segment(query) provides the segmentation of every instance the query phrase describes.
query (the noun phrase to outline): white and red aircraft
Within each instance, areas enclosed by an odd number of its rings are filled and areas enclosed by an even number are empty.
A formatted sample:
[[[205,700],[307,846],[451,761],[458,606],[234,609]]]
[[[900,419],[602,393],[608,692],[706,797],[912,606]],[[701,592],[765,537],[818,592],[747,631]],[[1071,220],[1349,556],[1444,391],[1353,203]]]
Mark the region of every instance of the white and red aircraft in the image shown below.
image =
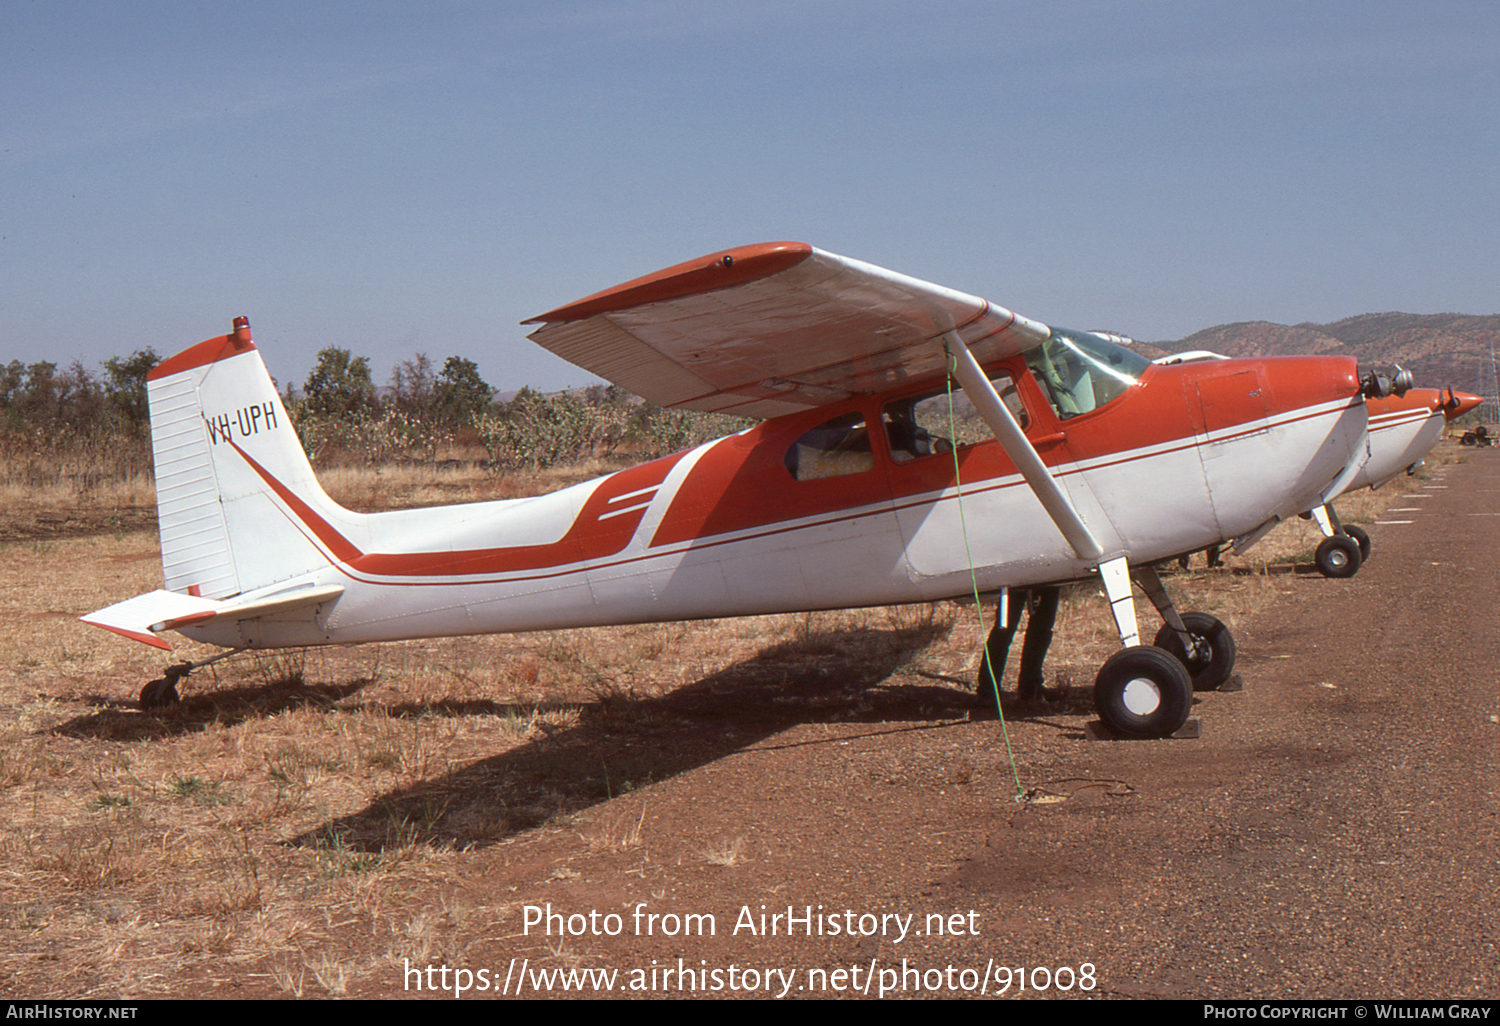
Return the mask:
[[[1480,396],[1448,389],[1403,389],[1403,393],[1368,399],[1369,424],[1365,449],[1355,457],[1363,459],[1360,473],[1350,482],[1345,492],[1364,487],[1375,490],[1397,476],[1414,472],[1441,439],[1445,424],[1478,406],[1484,400]],[[1368,532],[1356,525],[1343,525],[1330,502],[1309,512],[1325,537],[1315,552],[1315,565],[1322,575],[1334,578],[1351,578],[1371,555],[1372,545]]]
[[[1357,448],[1354,458],[1360,467],[1346,485],[1344,493],[1360,488],[1377,489],[1399,475],[1414,472],[1440,440],[1446,424],[1481,404],[1482,397],[1451,389],[1412,389],[1410,373],[1399,368],[1388,387],[1394,390],[1391,394],[1370,396],[1367,402],[1368,423],[1365,443]],[[1314,563],[1319,572],[1330,579],[1352,577],[1372,553],[1370,534],[1357,525],[1343,525],[1330,501],[1303,513],[1303,517],[1315,521],[1324,537],[1315,552]],[[1205,351],[1194,351],[1163,358],[1154,362],[1168,365],[1206,360],[1226,360],[1225,356]]]
[[[538,344],[662,406],[729,412],[766,420],[740,433],[546,496],[360,515],[338,507],[321,490],[242,317],[230,332],[165,359],[148,379],[165,587],[88,615],[84,620],[164,649],[167,630],[234,651],[918,602],[1096,577],[1109,597],[1124,648],[1101,668],[1094,689],[1101,720],[1118,733],[1169,736],[1187,720],[1194,685],[1214,688],[1230,675],[1234,642],[1213,617],[1176,613],[1153,564],[1227,540],[1248,539],[1343,492],[1360,468],[1355,456],[1366,434],[1365,384],[1352,357],[1285,357],[1158,366],[1096,334],[1053,329],[977,298],[796,243],[768,243],[719,252],[610,289],[533,319]],[[951,380],[964,390],[993,437],[970,441],[923,417],[934,400],[945,407]],[[1141,645],[1130,587],[1132,574],[1166,620],[1154,646]],[[175,700],[176,677],[200,664],[180,664],[142,692],[143,706]]]

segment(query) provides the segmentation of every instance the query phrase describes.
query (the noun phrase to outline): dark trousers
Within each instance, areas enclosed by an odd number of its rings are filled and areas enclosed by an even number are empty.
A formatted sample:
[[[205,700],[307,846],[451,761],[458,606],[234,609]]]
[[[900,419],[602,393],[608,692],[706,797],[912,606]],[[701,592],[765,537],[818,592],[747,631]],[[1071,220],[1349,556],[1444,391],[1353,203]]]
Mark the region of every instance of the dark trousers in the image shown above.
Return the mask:
[[[1019,625],[1021,611],[1031,604],[1031,610],[1024,639],[1016,692],[1022,699],[1041,696],[1045,678],[1042,667],[1052,638],[1061,590],[1056,586],[1040,586],[1029,589],[1012,589],[1008,591],[1009,616],[1003,608],[997,607],[996,623],[988,637],[979,672],[977,689],[980,696],[992,698],[998,692],[1011,644]]]

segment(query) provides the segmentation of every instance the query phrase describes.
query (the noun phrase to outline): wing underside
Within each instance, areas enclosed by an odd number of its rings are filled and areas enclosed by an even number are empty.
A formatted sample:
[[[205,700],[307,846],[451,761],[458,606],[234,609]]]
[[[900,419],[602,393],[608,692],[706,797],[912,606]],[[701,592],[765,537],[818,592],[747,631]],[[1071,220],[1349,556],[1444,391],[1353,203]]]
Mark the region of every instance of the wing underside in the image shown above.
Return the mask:
[[[766,418],[813,407],[943,374],[946,358],[941,341],[954,331],[982,364],[1012,355],[1045,340],[1049,328],[975,297],[797,243],[779,242],[722,251],[616,287],[524,322],[543,324],[529,337],[556,354],[658,405]]]

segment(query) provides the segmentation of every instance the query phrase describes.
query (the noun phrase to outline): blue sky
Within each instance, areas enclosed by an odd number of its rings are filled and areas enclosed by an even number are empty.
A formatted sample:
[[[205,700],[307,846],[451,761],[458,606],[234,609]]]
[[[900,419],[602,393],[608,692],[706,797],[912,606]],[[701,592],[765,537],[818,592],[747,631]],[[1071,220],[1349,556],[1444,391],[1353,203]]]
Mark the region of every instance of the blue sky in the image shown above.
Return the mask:
[[[474,359],[492,386],[559,388],[595,380],[535,347],[517,322],[629,278],[727,246],[790,238],[972,293],[1046,322],[1167,341],[1227,321],[1323,322],[1370,311],[1500,312],[1500,5],[1489,0],[1262,0],[1241,4],[1159,0],[720,2],[701,0],[354,3],[0,0],[0,360],[98,361],[149,346],[164,356],[225,330],[244,313],[275,376],[301,383],[320,348],[335,344],[369,357],[378,382],[413,353]]]

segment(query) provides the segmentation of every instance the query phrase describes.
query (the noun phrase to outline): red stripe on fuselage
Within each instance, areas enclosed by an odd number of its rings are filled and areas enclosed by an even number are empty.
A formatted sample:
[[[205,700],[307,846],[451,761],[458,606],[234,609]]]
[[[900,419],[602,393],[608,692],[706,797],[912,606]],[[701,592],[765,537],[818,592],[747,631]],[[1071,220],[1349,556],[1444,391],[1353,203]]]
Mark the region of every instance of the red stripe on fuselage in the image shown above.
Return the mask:
[[[419,577],[495,574],[554,568],[608,557],[621,551],[629,544],[650,502],[644,493],[629,499],[643,504],[617,513],[610,505],[629,493],[645,492],[660,485],[684,453],[680,453],[624,470],[603,479],[590,495],[568,532],[555,543],[447,552],[373,553],[359,557],[349,564],[352,571],[380,576]]]
[[[346,538],[279,480],[250,456],[231,438],[228,442],[235,450],[317,538],[325,548],[338,562],[349,562],[363,555],[360,549]]]
[[[654,494],[674,466],[687,453],[677,453],[609,476],[599,482],[566,534],[555,543],[452,551],[396,553],[365,553],[231,440],[230,444],[273,491],[332,559],[357,573],[382,576],[427,577],[506,573],[561,567],[615,555],[629,544]],[[641,505],[610,508],[623,498]]]

